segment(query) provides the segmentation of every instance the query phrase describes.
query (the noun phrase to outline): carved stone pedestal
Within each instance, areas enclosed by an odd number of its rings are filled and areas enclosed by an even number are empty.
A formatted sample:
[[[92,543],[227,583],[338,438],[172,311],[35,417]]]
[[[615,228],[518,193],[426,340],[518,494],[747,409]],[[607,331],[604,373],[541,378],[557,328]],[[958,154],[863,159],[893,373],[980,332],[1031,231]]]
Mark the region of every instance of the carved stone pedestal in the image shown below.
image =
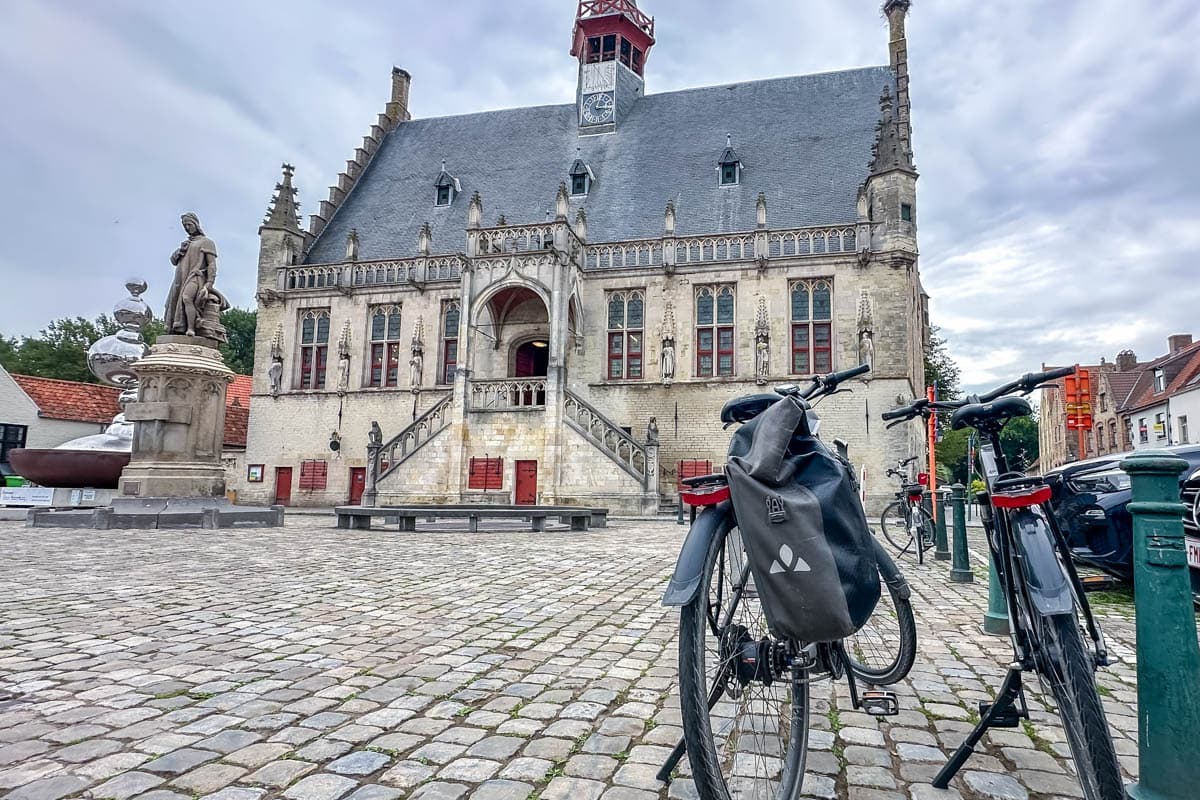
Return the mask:
[[[118,489],[118,496],[129,498],[225,498],[224,471],[221,464],[227,387],[235,377],[209,339],[177,335],[164,335],[159,337],[147,356],[134,364],[133,369],[139,379],[139,399],[125,408],[126,420],[135,423],[131,462],[122,473]]]

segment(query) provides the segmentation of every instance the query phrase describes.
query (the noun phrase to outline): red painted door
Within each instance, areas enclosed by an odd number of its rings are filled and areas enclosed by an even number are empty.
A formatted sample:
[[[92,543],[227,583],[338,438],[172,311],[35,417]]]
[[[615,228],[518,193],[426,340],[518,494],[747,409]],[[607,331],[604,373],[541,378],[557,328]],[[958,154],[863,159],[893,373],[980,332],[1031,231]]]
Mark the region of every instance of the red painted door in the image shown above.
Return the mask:
[[[515,480],[514,499],[516,504],[523,505],[536,505],[537,485],[537,460],[517,460],[515,464]]]
[[[292,467],[276,467],[275,472],[275,493],[274,504],[279,505],[289,505],[290,501],[292,484]]]
[[[359,505],[365,488],[365,467],[355,467],[350,469],[350,483],[349,504],[354,505]]]

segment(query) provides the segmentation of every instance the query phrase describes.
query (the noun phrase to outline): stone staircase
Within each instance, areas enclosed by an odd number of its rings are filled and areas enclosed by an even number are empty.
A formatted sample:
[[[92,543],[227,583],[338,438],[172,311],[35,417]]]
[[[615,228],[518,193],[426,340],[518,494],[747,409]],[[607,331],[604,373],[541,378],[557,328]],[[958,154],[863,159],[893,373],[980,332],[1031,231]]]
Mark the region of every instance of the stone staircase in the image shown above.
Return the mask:
[[[393,437],[382,445],[379,451],[379,463],[387,463],[387,468],[377,472],[377,480],[381,480],[390,474],[441,431],[448,427],[450,420],[450,410],[453,394],[447,394],[419,416],[414,421]]]
[[[564,421],[630,475],[640,481],[646,490],[654,490],[657,476],[657,452],[652,458],[647,451],[647,447],[637,442],[618,425],[578,395],[568,390],[564,390]]]

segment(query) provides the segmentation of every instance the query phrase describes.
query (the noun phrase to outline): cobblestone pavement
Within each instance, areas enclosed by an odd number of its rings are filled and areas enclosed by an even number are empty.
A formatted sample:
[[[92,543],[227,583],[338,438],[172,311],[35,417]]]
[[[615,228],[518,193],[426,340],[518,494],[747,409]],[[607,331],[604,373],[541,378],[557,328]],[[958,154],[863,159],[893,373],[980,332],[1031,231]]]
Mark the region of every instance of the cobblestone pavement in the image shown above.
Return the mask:
[[[62,797],[245,800],[281,797],[291,800],[454,800],[634,800],[696,796],[685,776],[664,787],[653,776],[682,730],[675,689],[677,612],[659,603],[685,529],[665,522],[620,522],[585,534],[512,532],[400,534],[394,531],[338,531],[328,519],[304,516],[277,530],[104,532],[28,529],[0,522],[0,688],[17,696],[0,704],[0,796],[17,800],[55,800]],[[1061,729],[1033,683],[1031,725],[993,732],[948,793],[934,792],[927,782],[970,725],[971,707],[1001,681],[1008,641],[979,634],[987,583],[950,584],[945,561],[920,567],[903,565],[916,591],[921,653],[908,681],[897,687],[903,711],[884,723],[854,710],[828,683],[819,684],[805,791],[816,797],[885,800],[973,797],[1078,797]],[[1116,604],[1102,612],[1116,664],[1101,674],[1105,704],[1125,769],[1137,767],[1131,610]]]

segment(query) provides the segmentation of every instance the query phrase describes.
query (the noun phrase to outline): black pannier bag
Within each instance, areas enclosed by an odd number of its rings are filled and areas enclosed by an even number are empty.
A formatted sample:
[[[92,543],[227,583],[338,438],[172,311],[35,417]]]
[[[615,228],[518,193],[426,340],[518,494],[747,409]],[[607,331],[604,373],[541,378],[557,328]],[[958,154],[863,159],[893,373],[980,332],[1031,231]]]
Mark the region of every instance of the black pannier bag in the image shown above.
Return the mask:
[[[735,514],[770,632],[777,638],[812,642],[833,641],[852,635],[867,621],[880,597],[880,586],[871,533],[851,475],[843,463],[810,432],[806,416],[807,405],[800,398],[784,397],[742,428],[734,436],[726,469]]]

